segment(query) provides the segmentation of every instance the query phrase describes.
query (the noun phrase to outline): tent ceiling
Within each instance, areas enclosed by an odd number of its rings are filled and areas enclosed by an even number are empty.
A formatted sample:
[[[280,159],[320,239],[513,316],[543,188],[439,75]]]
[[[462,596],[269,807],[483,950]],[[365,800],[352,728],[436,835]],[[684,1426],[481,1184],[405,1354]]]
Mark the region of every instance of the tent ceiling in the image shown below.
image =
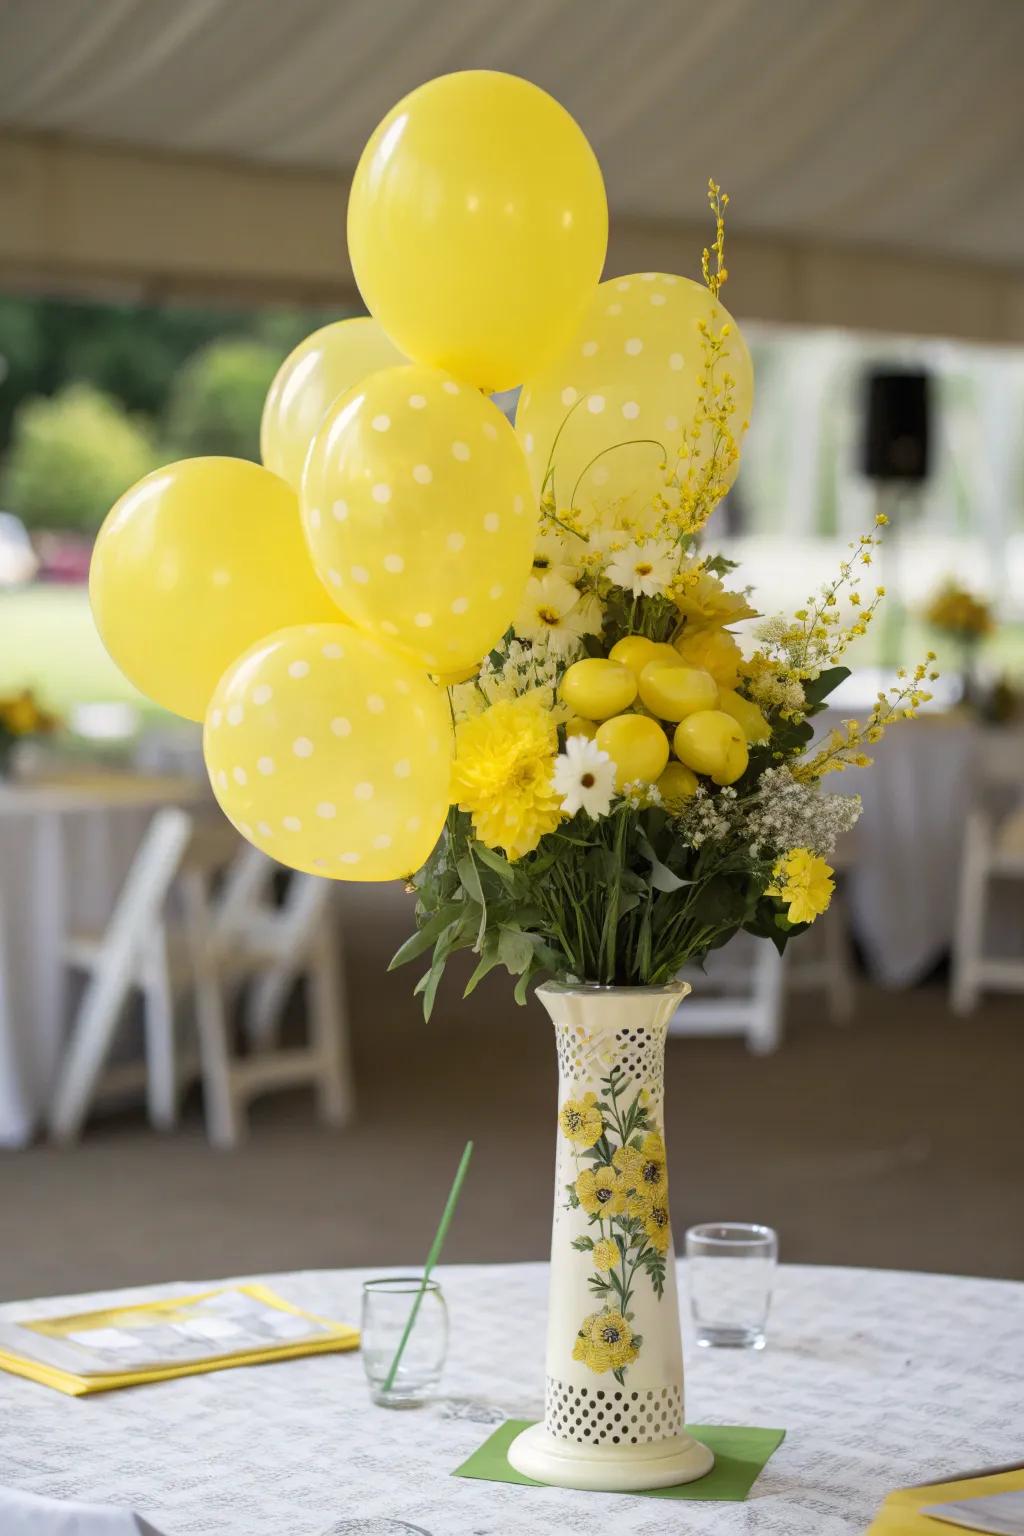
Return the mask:
[[[613,214],[670,223],[701,217],[705,179],[710,172],[731,192],[736,230],[802,239],[868,243],[928,255],[1011,265],[1024,262],[1024,6],[1017,0],[623,0],[8,0],[0,0],[0,126],[17,131],[284,165],[350,171],[375,121],[405,91],[439,72],[473,66],[502,68],[528,76],[556,94],[582,123],[603,163]]]

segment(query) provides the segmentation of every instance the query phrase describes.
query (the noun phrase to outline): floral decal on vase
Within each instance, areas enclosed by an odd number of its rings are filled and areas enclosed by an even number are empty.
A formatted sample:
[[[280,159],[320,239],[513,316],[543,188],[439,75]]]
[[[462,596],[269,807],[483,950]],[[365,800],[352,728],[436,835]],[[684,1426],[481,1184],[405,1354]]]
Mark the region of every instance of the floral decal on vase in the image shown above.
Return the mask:
[[[558,1116],[561,1132],[572,1145],[578,1170],[576,1179],[566,1185],[568,1209],[584,1211],[594,1232],[575,1237],[571,1246],[589,1255],[593,1270],[588,1283],[601,1306],[581,1322],[572,1356],[598,1374],[609,1371],[623,1385],[627,1367],[637,1359],[644,1340],[634,1330],[630,1303],[640,1273],[648,1280],[659,1301],[663,1296],[670,1227],[664,1142],[659,1127],[648,1111],[649,1093],[641,1088],[629,1099],[626,1073],[616,1066],[601,1081],[601,1098],[593,1092],[565,1101]]]

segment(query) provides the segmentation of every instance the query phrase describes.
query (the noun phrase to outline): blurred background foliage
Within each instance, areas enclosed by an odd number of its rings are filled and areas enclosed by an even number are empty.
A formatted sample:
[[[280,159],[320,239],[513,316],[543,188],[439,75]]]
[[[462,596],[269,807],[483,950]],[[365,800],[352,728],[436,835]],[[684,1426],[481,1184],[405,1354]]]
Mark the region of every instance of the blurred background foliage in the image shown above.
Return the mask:
[[[86,303],[28,296],[0,296],[0,505],[32,528],[94,533],[113,501],[135,480],[158,464],[189,455],[218,453],[258,459],[261,404],[278,365],[304,335],[342,314],[318,309],[248,311],[180,306]]]

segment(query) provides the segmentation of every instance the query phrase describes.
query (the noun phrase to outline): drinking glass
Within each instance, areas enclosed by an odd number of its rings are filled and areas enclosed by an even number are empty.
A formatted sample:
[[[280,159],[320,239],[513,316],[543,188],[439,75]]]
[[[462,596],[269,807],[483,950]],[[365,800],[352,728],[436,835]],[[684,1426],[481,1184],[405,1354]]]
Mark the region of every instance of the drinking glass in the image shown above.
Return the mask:
[[[699,1346],[763,1349],[766,1341],[765,1331],[778,1252],[777,1234],[768,1226],[744,1223],[709,1223],[692,1227],[685,1233],[686,1269],[691,1311]]]
[[[406,1345],[392,1386],[386,1390],[385,1384],[422,1283],[419,1276],[374,1279],[364,1283],[362,1309],[362,1358],[373,1401],[381,1406],[403,1408],[419,1406],[426,1402],[439,1383],[445,1361],[448,1338],[448,1314],[440,1285],[432,1279],[427,1282],[420,1308]]]

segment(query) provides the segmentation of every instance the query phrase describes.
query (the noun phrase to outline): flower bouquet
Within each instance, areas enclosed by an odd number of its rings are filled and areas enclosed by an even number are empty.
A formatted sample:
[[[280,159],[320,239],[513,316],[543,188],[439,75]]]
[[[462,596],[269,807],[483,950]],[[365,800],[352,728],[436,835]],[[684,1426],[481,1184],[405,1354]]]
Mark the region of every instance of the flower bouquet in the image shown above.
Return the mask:
[[[956,645],[960,653],[963,703],[979,707],[985,713],[976,678],[977,654],[982,642],[993,633],[996,627],[991,605],[951,578],[945,582],[934,595],[926,608],[924,616],[929,625]]]
[[[9,774],[15,749],[19,744],[53,732],[58,725],[57,718],[42,708],[32,690],[24,689],[16,693],[0,697],[0,779]]]
[[[924,700],[927,663],[879,700],[866,723],[849,721],[815,746],[813,718],[842,676],[845,649],[870,624],[882,591],[862,592],[880,529],[854,542],[835,579],[789,619],[762,621],[742,650],[734,626],[759,619],[750,591],[706,542],[709,517],[734,480],[754,389],[751,361],[739,328],[723,306],[726,195],[708,184],[716,231],[697,280],[651,271],[601,281],[608,213],[599,166],[579,127],[549,95],[512,76],[472,70],[427,83],[398,104],[373,133],[353,178],[348,223],[352,267],[372,316],[323,327],[287,358],[266,399],[260,466],[227,459],[191,459],[148,475],[111,510],[97,541],[90,577],[94,614],[109,651],[138,686],[169,708],[204,722],[204,753],[219,805],[243,835],[283,864],[342,880],[404,880],[416,894],[417,929],[392,963],[431,957],[417,988],[428,1016],[448,958],[462,948],[476,956],[468,992],[495,966],[513,975],[519,1002],[534,982],[555,1026],[560,1092],[545,1420],[514,1442],[512,1464],[537,1480],[591,1488],[651,1488],[701,1476],[712,1456],[684,1433],[682,1363],[664,1148],[663,1061],[667,1022],[688,989],[677,974],[743,929],[784,946],[828,906],[833,843],[857,815],[857,802],[821,792],[827,773],[867,761],[865,747]],[[521,383],[514,428],[488,396]]]

